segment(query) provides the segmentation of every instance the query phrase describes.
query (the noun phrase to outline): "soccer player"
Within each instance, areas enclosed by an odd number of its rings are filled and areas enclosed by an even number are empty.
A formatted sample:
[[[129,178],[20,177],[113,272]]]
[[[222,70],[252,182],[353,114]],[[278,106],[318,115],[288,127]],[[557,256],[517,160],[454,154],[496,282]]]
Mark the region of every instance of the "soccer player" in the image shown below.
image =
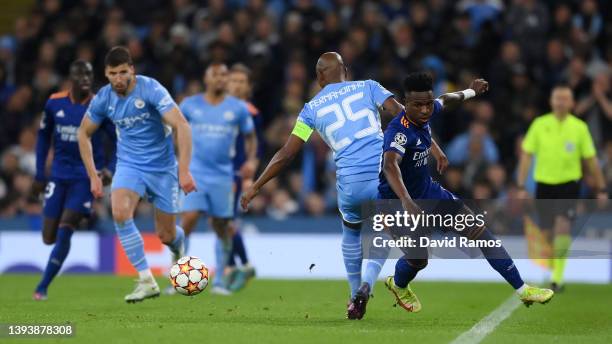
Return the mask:
[[[179,186],[186,194],[194,191],[196,186],[189,170],[191,155],[191,128],[166,89],[157,81],[148,77],[135,74],[132,58],[127,48],[119,46],[111,49],[105,57],[105,74],[110,84],[104,86],[92,100],[78,131],[78,137],[81,156],[86,167],[94,197],[103,196],[102,184],[92,157],[91,137],[106,118],[110,118],[118,130],[117,149],[117,165],[111,188],[112,214],[118,236],[131,263],[138,272],[139,278],[135,291],[125,296],[125,301],[131,303],[158,296],[161,292],[146,262],[143,239],[133,220],[135,210],[141,198],[145,197],[155,205],[155,230],[162,243],[168,245],[176,261],[184,252],[184,231],[176,223],[176,214],[179,210]],[[178,172],[172,137],[172,131],[176,131],[178,150]]]
[[[230,222],[234,215],[234,204],[235,200],[233,159],[235,154],[237,133],[243,133],[247,160],[244,165],[253,171],[257,165],[257,140],[251,115],[245,102],[233,96],[227,94],[227,84],[228,70],[226,64],[214,63],[207,67],[204,76],[205,92],[184,99],[180,106],[181,110],[191,125],[194,146],[192,163],[190,169],[199,186],[199,190],[185,197],[182,209],[182,225],[187,235],[193,231],[203,211],[209,216],[211,226],[221,241],[221,245],[216,245],[216,274],[211,292],[226,295],[230,293],[223,277],[225,268],[232,254],[233,243]]]
[[[362,280],[362,269],[361,224],[363,219],[361,209],[362,203],[377,198],[378,177],[383,139],[378,110],[381,106],[387,113],[398,114],[404,109],[393,97],[392,93],[373,80],[357,81],[346,81],[347,69],[340,55],[334,52],[328,52],[321,55],[316,65],[317,80],[321,90],[310,102],[306,103],[298,117],[293,131],[285,145],[276,153],[262,174],[244,194],[241,199],[242,208],[247,209],[248,204],[268,181],[278,175],[298,153],[315,128],[332,150],[337,168],[338,207],[342,218],[342,251],[351,293],[351,299],[348,304],[347,315],[348,319],[361,319],[364,315],[370,294],[385,259],[369,260]],[[443,154],[440,149],[436,154]]]
[[[39,195],[46,184],[44,207],[43,242],[48,245],[55,243],[41,281],[36,288],[33,298],[37,300],[46,300],[48,287],[59,271],[70,250],[72,234],[83,218],[90,214],[93,198],[85,167],[80,158],[76,132],[92,97],[93,68],[89,62],[78,60],[71,64],[69,71],[71,90],[52,94],[45,106],[38,133],[36,149],[36,170],[35,181],[32,186],[32,194]],[[104,182],[108,183],[115,166],[114,154],[105,162],[101,132],[93,136],[92,140],[96,170],[102,172]],[[54,155],[50,177],[48,181],[44,171],[50,146],[53,145]],[[109,121],[103,121],[102,128],[114,143],[116,139],[114,125]]]
[[[488,83],[482,79],[474,79],[469,89],[459,92],[445,94],[434,100],[433,95],[433,79],[428,73],[419,72],[410,74],[404,80],[405,110],[389,123],[384,139],[382,170],[380,174],[379,197],[383,199],[399,199],[405,211],[420,213],[420,207],[414,203],[414,199],[429,199],[442,200],[460,206],[464,211],[471,212],[454,195],[432,180],[427,164],[431,143],[430,119],[441,112],[446,107],[452,107],[465,100],[487,91]],[[388,277],[385,284],[393,294],[398,304],[409,312],[417,312],[421,310],[421,304],[408,285],[414,279],[417,273],[427,265],[427,248],[414,248],[425,252],[423,255],[408,254],[398,260],[395,269],[395,275]],[[481,251],[492,267],[504,277],[516,291],[521,301],[528,305],[535,302],[547,303],[554,295],[552,290],[538,288],[526,285],[523,281],[516,266],[503,247],[482,247]],[[491,232],[485,226],[464,229],[459,235],[465,236],[470,240],[495,240]]]
[[[567,253],[571,244],[570,232],[572,215],[574,213],[575,201],[579,196],[580,185],[579,181],[582,177],[582,162],[586,166],[597,184],[596,194],[598,199],[608,199],[605,179],[597,161],[596,152],[588,127],[584,122],[571,114],[574,103],[572,89],[561,85],[553,88],[550,99],[552,113],[545,114],[535,119],[529,128],[522,144],[522,152],[519,163],[517,182],[523,197],[525,196],[525,183],[534,157],[536,158],[535,175],[537,199],[548,199],[556,201],[541,201],[536,203],[541,227],[547,239],[552,242],[554,257],[549,261],[552,265],[551,289],[558,291],[562,288]]]
[[[233,96],[246,102],[248,110],[252,117],[255,129],[256,136],[258,141],[256,159],[251,161],[247,160],[245,149],[245,139],[243,134],[239,133],[236,142],[236,154],[233,160],[234,172],[235,197],[234,208],[234,215],[237,217],[239,201],[242,190],[248,188],[253,182],[253,178],[256,171],[259,160],[263,154],[263,134],[262,130],[263,120],[260,111],[249,100],[252,94],[253,83],[251,77],[251,72],[249,68],[242,64],[235,64],[230,68],[227,86],[228,93]],[[234,233],[232,253],[229,258],[227,275],[228,287],[230,291],[237,291],[243,288],[249,280],[255,276],[255,269],[249,262],[245,246],[244,241],[235,221],[230,221]],[[236,256],[241,260],[241,268],[236,268]]]

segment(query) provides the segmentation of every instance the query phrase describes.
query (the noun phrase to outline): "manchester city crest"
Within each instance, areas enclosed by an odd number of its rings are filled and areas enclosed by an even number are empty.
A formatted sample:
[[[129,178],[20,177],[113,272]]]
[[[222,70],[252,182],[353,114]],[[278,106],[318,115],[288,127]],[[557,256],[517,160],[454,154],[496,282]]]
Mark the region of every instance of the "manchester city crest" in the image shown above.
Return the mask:
[[[134,102],[134,106],[138,109],[140,109],[144,108],[145,104],[145,102],[141,99],[137,98]]]

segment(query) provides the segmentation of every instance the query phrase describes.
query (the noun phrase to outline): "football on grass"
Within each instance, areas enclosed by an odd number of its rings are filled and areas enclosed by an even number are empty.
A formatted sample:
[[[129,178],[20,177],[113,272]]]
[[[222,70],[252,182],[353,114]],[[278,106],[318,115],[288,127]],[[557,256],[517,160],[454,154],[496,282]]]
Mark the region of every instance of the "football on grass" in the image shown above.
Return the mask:
[[[208,269],[201,260],[200,258],[192,256],[186,256],[181,258],[174,264],[170,270],[169,278],[172,285],[178,293],[189,296],[197,295],[207,287],[209,275]]]

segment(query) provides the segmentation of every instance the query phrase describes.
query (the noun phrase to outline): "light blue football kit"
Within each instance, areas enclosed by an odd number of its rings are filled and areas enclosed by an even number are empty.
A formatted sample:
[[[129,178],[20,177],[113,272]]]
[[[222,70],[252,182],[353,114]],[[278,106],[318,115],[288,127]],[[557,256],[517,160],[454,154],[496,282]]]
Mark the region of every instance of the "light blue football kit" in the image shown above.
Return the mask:
[[[126,96],[120,96],[108,85],[102,88],[93,99],[87,112],[88,117],[95,123],[99,124],[106,118],[110,118],[117,128],[117,165],[112,184],[112,190],[123,188],[132,190],[142,197],[146,197],[159,209],[168,213],[177,213],[179,209],[179,193],[177,173],[177,164],[173,145],[171,128],[162,122],[163,114],[177,106],[166,89],[154,79],[137,74],[135,88]]]
[[[254,132],[254,124],[245,102],[232,96],[226,96],[219,104],[213,105],[206,101],[203,94],[199,94],[186,98],[180,105],[180,109],[190,123],[192,130],[193,149],[190,170],[198,186],[198,190],[185,196],[182,207],[182,211],[202,211],[213,217],[224,218],[231,218],[234,214],[234,172],[233,159],[236,153],[236,138],[239,133],[246,134]]]
[[[110,84],[103,87],[92,100],[86,114],[94,123],[99,124],[106,118],[112,119],[117,131],[117,164],[112,183],[112,190],[121,189],[128,189],[149,200],[158,209],[166,213],[174,214],[179,211],[179,186],[177,174],[177,163],[175,155],[171,128],[163,122],[163,115],[177,106],[167,90],[157,80],[136,74],[134,89],[128,94],[122,97],[114,91]],[[120,223],[115,221],[115,226],[122,245],[132,265],[140,272],[148,270],[148,264],[145,257],[143,240],[133,220],[133,218]],[[184,230],[177,225],[175,239],[167,244],[175,257],[182,255],[184,239]]]
[[[378,109],[386,99],[393,95],[374,80],[353,81],[330,84],[324,87],[310,102],[306,103],[297,119],[311,128],[317,130],[333,152],[337,170],[338,206],[344,220],[350,223],[356,223],[361,222],[361,203],[366,200],[376,199],[378,178],[383,141],[383,136]]]
[[[378,176],[382,154],[383,136],[378,109],[393,94],[372,79],[363,81],[348,81],[326,85],[310,102],[306,103],[299,115],[294,134],[304,140],[308,139],[309,133],[305,135],[298,134],[304,131],[304,125],[311,130],[317,130],[322,138],[333,151],[336,167],[338,199],[338,207],[344,221],[350,224],[358,224],[363,220],[361,209],[362,203],[377,198]],[[353,297],[361,284],[362,251],[360,237],[360,231],[349,228],[343,222],[342,252]],[[370,260],[366,269],[364,280],[372,287],[383,265],[383,260]]]

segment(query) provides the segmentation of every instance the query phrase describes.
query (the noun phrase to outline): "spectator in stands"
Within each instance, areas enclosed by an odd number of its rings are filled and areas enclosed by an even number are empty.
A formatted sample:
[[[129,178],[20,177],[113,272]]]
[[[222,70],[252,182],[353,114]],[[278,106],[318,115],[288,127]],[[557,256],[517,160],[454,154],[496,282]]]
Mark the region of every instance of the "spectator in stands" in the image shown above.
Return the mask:
[[[480,122],[473,122],[467,132],[459,135],[449,143],[446,152],[451,165],[463,165],[475,162],[496,163],[499,159],[499,155],[497,147],[495,143],[489,134],[487,126]]]
[[[28,170],[11,171],[13,155],[6,148],[21,144],[50,92],[65,88],[69,61],[77,58],[92,61],[99,82],[103,80],[102,58],[110,46],[126,43],[134,58],[137,72],[157,78],[179,99],[202,90],[201,82],[195,78],[210,61],[243,62],[252,69],[255,85],[252,99],[265,116],[264,126],[270,142],[266,159],[284,142],[303,103],[317,90],[311,70],[316,58],[324,51],[339,50],[348,65],[350,78],[372,78],[399,95],[401,77],[408,71],[426,69],[435,74],[436,94],[466,87],[463,81],[485,76],[492,86],[487,98],[466,103],[443,119],[434,119],[432,126],[441,143],[449,146],[447,157],[456,164],[444,179],[456,193],[470,197],[475,177],[486,182],[492,196],[504,194],[503,175],[514,171],[517,160],[514,145],[534,116],[547,107],[547,89],[560,82],[569,83],[577,97],[576,113],[590,124],[598,145],[607,145],[612,138],[612,121],[610,75],[612,68],[612,49],[609,45],[612,22],[604,20],[611,5],[604,1],[559,2],[538,0],[385,1],[331,0],[263,1],[186,0],[129,2],[95,0],[73,1],[36,1],[31,11],[15,19],[14,32],[0,38],[0,149],[10,172],[0,171],[0,200],[16,196],[14,175]],[[320,199],[333,200],[334,181],[326,177],[328,149],[313,142],[294,171],[301,183],[303,195],[298,198],[295,185],[289,186],[290,180],[281,180],[276,189],[255,200],[255,213],[280,213],[320,213]],[[24,203],[16,201],[4,213],[22,213]],[[284,209],[281,200],[287,200],[300,209]],[[335,204],[324,201],[326,211],[335,211]],[[484,184],[479,184],[478,195],[486,194]]]

